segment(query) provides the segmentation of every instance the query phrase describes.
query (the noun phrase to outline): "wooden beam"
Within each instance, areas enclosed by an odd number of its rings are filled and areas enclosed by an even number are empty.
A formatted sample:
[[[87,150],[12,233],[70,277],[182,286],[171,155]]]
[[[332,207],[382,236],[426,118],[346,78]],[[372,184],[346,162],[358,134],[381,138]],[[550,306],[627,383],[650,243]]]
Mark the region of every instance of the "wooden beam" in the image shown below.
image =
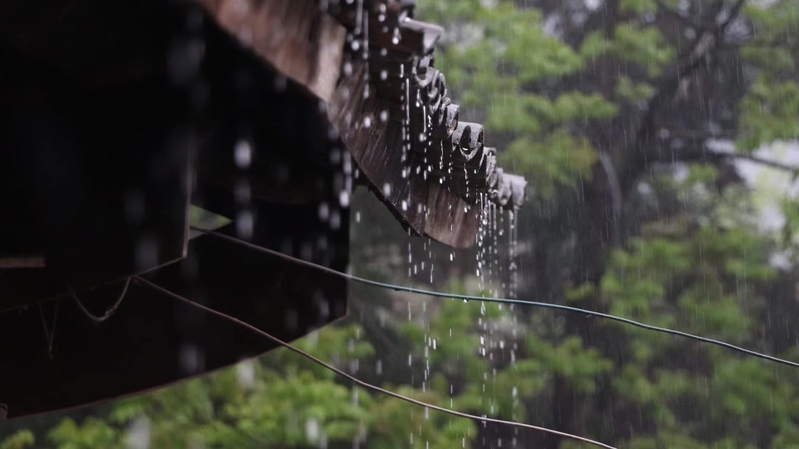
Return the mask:
[[[18,269],[41,268],[46,268],[45,256],[28,256],[4,257],[0,256],[0,269]]]

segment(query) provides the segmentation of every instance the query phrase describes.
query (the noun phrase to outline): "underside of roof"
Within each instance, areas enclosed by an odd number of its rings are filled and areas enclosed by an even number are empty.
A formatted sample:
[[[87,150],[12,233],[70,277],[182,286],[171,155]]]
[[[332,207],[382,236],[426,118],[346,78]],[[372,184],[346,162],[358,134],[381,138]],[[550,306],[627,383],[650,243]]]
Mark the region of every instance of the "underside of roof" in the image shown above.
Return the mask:
[[[347,314],[347,281],[237,246],[211,235],[189,231],[189,218],[196,206],[228,219],[218,232],[343,272],[349,264],[349,208],[341,198],[357,183],[368,185],[407,229],[457,248],[473,245],[485,203],[516,209],[524,200],[525,181],[496,168],[496,150],[485,146],[482,125],[461,121],[458,107],[450,101],[444,76],[434,68],[433,47],[442,29],[412,20],[412,1],[319,3],[315,0],[118,0],[10,1],[0,6],[0,202],[0,356],[0,404],[6,404],[11,418],[83,405],[143,391],[223,367],[274,348],[271,344],[177,303],[135,281],[136,276],[227,313],[288,342]]]
[[[99,1],[33,5],[26,1],[4,3],[0,17],[0,270],[0,403],[7,405],[9,419],[45,413],[126,396],[206,373],[273,349],[275,345],[221,319],[201,313],[137,282],[134,275],[236,317],[289,342],[344,316],[347,311],[347,281],[205,234],[190,233],[189,224],[209,225],[191,204],[228,219],[214,225],[218,232],[343,272],[349,264],[349,212],[334,207],[322,221],[319,204],[338,204],[343,158],[331,159],[342,145],[328,135],[329,120],[305,87],[281,75],[217,25],[213,18],[199,7],[156,0],[111,3]]]

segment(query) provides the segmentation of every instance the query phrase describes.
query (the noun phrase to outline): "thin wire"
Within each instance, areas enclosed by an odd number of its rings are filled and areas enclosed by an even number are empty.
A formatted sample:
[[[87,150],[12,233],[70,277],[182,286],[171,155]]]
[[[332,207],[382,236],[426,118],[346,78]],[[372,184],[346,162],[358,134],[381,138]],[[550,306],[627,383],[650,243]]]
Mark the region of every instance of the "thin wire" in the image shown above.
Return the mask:
[[[132,277],[128,277],[125,282],[124,286],[117,300],[102,316],[97,316],[88,311],[78,298],[74,291],[69,287],[69,293],[84,315],[94,322],[98,324],[103,322],[110,318],[115,312],[125,297],[127,293]]]
[[[166,295],[246,328],[302,356],[364,388],[377,392],[414,404],[459,417],[505,425],[524,428],[557,435],[584,443],[607,449],[616,449],[615,447],[583,437],[529,424],[515,422],[486,417],[482,417],[445,408],[420,401],[363,381],[280,339],[252,325],[224,313],[200,304],[157,285],[136,275],[136,280],[147,287]]]
[[[48,346],[47,347],[48,358],[52,361],[53,359],[53,345],[57,322],[58,310],[59,299],[55,300],[53,319],[53,324],[52,329],[49,329],[46,322],[41,304],[42,303],[37,303],[45,333],[46,338]]]
[[[751,350],[711,338],[647,324],[630,319],[599,312],[564,305],[523,300],[502,298],[491,298],[438,292],[384,283],[363,278],[326,267],[300,259],[223,234],[213,231],[191,226],[192,229],[245,246],[254,250],[282,258],[297,264],[309,267],[356,282],[367,285],[436,297],[488,302],[506,304],[518,304],[553,309],[582,314],[588,316],[602,318],[626,324],[648,330],[682,337],[709,344],[718,346],[762,359],[796,368],[799,368],[799,363]]]
[[[50,335],[49,330],[43,311],[41,304],[42,303],[37,303],[38,308],[42,322],[45,333],[45,338],[47,343],[49,344],[50,340]]]

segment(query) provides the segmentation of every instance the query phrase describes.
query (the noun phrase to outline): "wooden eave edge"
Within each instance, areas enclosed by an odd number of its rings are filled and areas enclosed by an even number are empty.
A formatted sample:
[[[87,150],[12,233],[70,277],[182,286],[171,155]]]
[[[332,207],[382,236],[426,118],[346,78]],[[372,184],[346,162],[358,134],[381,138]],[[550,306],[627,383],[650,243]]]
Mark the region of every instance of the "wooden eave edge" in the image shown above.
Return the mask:
[[[241,44],[246,46],[285,76],[304,86],[317,97],[326,102],[330,101],[340,75],[347,29],[333,17],[322,10],[316,0],[271,0],[267,1],[245,0],[197,0],[200,5],[205,8],[221,27],[238,38]]]
[[[435,44],[444,31],[440,26],[412,19],[414,0],[364,0],[352,3],[318,0],[198,0],[222,26],[282,74],[304,86],[327,105],[327,115],[370,187],[402,224],[417,235],[430,237],[450,246],[461,248],[475,244],[485,204],[494,203],[500,209],[518,209],[524,204],[527,181],[522,177],[505,173],[496,163],[496,150],[484,145],[483,125],[459,121],[459,106],[451,104],[444,75],[433,67]]]

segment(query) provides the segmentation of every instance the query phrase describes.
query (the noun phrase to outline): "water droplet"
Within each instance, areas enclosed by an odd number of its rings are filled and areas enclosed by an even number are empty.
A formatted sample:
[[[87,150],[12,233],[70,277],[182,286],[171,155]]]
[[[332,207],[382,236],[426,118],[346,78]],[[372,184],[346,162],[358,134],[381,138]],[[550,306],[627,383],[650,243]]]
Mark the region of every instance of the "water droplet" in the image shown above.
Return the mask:
[[[331,215],[330,220],[330,228],[335,231],[341,228],[341,216],[339,212],[340,211],[335,210]]]
[[[250,167],[252,159],[252,150],[251,146],[249,142],[245,140],[241,140],[235,145],[234,152],[234,161],[236,166],[241,169],[246,169]]]
[[[253,387],[255,383],[255,366],[251,360],[246,360],[241,362],[236,365],[236,380],[239,387],[243,389],[249,389]]]
[[[342,208],[345,208],[349,206],[350,200],[350,196],[348,192],[346,191],[341,191],[339,195],[339,202]]]
[[[134,419],[130,424],[127,430],[128,434],[127,439],[127,447],[130,449],[145,449],[151,447],[151,421],[145,416],[141,416]]]
[[[320,428],[319,422],[316,418],[312,418],[307,420],[305,424],[305,431],[307,440],[312,441],[317,441],[319,438]]]
[[[254,218],[253,213],[247,210],[243,210],[238,213],[236,219],[236,228],[238,236],[243,240],[247,240],[251,239],[254,231]]]
[[[329,207],[327,203],[324,202],[319,205],[318,212],[318,214],[320,221],[325,222],[328,220],[329,216]]]
[[[274,79],[273,86],[276,92],[282,92],[286,90],[287,84],[288,81],[286,76],[284,76],[281,74],[277,74]]]

